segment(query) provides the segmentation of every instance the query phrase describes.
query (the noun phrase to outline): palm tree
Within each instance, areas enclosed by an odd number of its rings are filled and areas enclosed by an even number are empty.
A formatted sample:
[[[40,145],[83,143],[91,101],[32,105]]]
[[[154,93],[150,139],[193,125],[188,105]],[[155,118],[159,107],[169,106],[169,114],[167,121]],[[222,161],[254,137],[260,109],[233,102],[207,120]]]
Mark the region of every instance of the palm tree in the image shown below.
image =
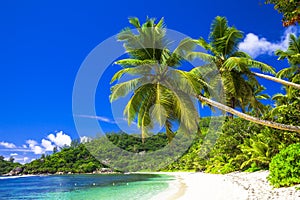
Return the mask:
[[[260,102],[259,100],[265,100],[270,99],[270,96],[267,94],[262,92],[266,89],[264,86],[260,86],[256,88],[255,87],[254,94],[255,98],[252,98],[248,101],[250,101],[250,103],[248,107],[248,112],[252,112],[256,116],[260,116],[262,115],[268,110],[269,106],[267,106]]]
[[[136,120],[143,139],[147,136],[149,130],[152,129],[155,121],[161,126],[165,126],[167,137],[171,140],[174,136],[174,132],[172,128],[172,122],[180,122],[180,127],[186,130],[197,130],[198,122],[198,113],[189,93],[194,93],[195,89],[199,90],[206,87],[206,83],[197,77],[193,77],[193,75],[176,69],[179,66],[182,59],[182,55],[194,48],[195,44],[191,39],[187,38],[181,41],[177,47],[172,53],[167,47],[166,30],[164,25],[163,18],[156,24],[154,19],[147,19],[145,23],[141,25],[137,18],[130,18],[129,21],[137,30],[137,35],[127,27],[118,34],[118,40],[124,42],[124,47],[130,58],[119,60],[115,63],[124,67],[114,75],[110,83],[112,83],[121,78],[125,73],[135,76],[127,81],[116,84],[111,89],[111,93],[110,100],[113,101],[130,93],[133,93],[125,108],[124,113],[127,117],[129,124]],[[187,84],[186,80],[192,81],[192,84]]]
[[[217,16],[211,25],[210,43],[206,42],[202,37],[196,43],[205,49],[210,53],[198,52],[191,52],[185,57],[190,60],[197,58],[199,58],[210,63],[214,63],[217,67],[219,69],[224,86],[224,92],[226,95],[227,101],[225,105],[207,98],[199,94],[197,96],[200,101],[247,120],[259,124],[283,130],[300,132],[300,127],[296,126],[286,125],[270,121],[260,119],[240,112],[234,109],[236,106],[244,110],[246,106],[255,109],[262,107],[258,100],[256,95],[258,94],[261,87],[254,76],[268,76],[266,75],[252,72],[249,68],[259,68],[261,71],[266,72],[275,73],[274,69],[270,66],[258,61],[253,60],[249,55],[238,50],[238,42],[242,37],[242,33],[235,28],[228,26],[226,18]],[[193,73],[199,71],[203,66],[192,69]],[[279,79],[284,83],[293,84],[293,83]]]
[[[190,59],[200,58],[208,62],[213,62],[219,70],[224,86],[224,90],[226,97],[226,104],[232,108],[238,107],[245,111],[247,106],[254,109],[260,107],[255,96],[256,91],[254,90],[261,87],[250,68],[258,68],[265,72],[275,73],[274,69],[270,66],[252,59],[249,55],[244,52],[239,51],[238,46],[240,40],[243,36],[242,32],[233,27],[229,27],[226,18],[218,16],[216,17],[211,26],[211,32],[209,38],[209,43],[202,38],[197,41],[197,44],[207,50],[209,53],[197,52],[192,52],[188,54],[187,58]]]
[[[289,40],[289,45],[287,50],[286,51],[280,50],[276,50],[275,54],[280,57],[278,58],[279,60],[288,59],[289,65],[290,63],[290,67],[283,69],[276,74],[277,78],[275,77],[270,76],[258,73],[253,73],[257,76],[282,84],[286,86],[291,87],[298,89],[300,89],[300,85],[299,82],[297,84],[297,80],[299,81],[300,73],[300,37],[297,38],[295,35],[291,34]],[[286,81],[281,78],[286,78],[290,81]]]
[[[287,59],[289,64],[290,64],[290,67],[282,69],[277,73],[277,77],[280,78],[286,78],[293,83],[300,82],[300,37],[297,38],[295,35],[291,34],[289,40],[289,45],[287,50],[286,51],[280,50],[276,50],[275,54],[280,57],[278,59],[280,60]],[[275,94],[271,99],[276,101],[276,107],[272,110],[271,115],[276,116],[276,114],[280,113],[280,111],[285,109],[289,106],[293,105],[299,101],[299,92],[294,89],[294,87],[289,86],[285,88],[286,90],[286,94],[280,94],[282,93]]]
[[[145,23],[141,25],[137,18],[130,18],[129,21],[137,30],[137,34],[128,28],[124,29],[118,36],[119,40],[124,42],[124,46],[130,58],[120,60],[115,63],[124,67],[113,76],[112,82],[119,80],[125,74],[133,75],[130,80],[119,83],[115,85],[111,88],[111,93],[110,100],[113,101],[130,93],[133,93],[125,108],[124,113],[127,116],[129,124],[136,120],[139,128],[141,129],[143,139],[146,137],[149,130],[153,125],[154,120],[165,127],[167,135],[170,141],[174,135],[172,124],[174,122],[179,122],[186,131],[196,132],[198,123],[197,118],[198,114],[193,103],[191,96],[193,96],[202,102],[252,122],[279,129],[300,132],[300,127],[282,124],[259,119],[236,110],[228,106],[212,100],[206,97],[211,96],[213,92],[210,85],[205,82],[205,79],[200,72],[204,72],[202,67],[195,68],[188,72],[177,69],[185,55],[189,55],[189,57],[201,57],[211,61],[215,61],[226,76],[227,86],[230,90],[230,81],[237,77],[246,89],[246,94],[239,93],[238,88],[233,86],[228,94],[233,95],[232,89],[239,97],[230,96],[239,102],[248,102],[247,95],[252,97],[254,93],[250,84],[257,84],[250,72],[247,66],[251,64],[255,67],[259,67],[266,71],[273,72],[271,67],[262,63],[251,60],[246,54],[235,50],[236,45],[233,45],[232,50],[225,50],[232,53],[219,55],[215,56],[198,52],[190,53],[196,42],[189,38],[183,39],[179,44],[177,48],[172,52],[167,48],[167,41],[165,37],[166,30],[162,19],[156,24],[154,19],[147,19]],[[241,71],[245,73],[249,80],[243,81]],[[202,40],[196,41],[202,43],[208,47],[210,46]],[[233,29],[229,29],[233,34],[237,31]],[[224,41],[232,41],[232,38],[228,38]],[[226,71],[227,68],[231,69],[228,74]],[[221,57],[227,55],[227,60]],[[238,61],[236,65],[233,65],[234,61]],[[229,56],[232,54],[240,57]],[[208,72],[210,68],[204,68]],[[215,51],[212,47],[210,51]],[[218,60],[222,65],[217,62]]]
[[[259,73],[253,72],[254,75],[265,79],[279,83],[283,85],[292,87],[298,89],[300,89],[300,84],[294,83],[289,81],[283,80],[283,79],[271,76]]]
[[[289,64],[290,64],[290,67],[283,69],[277,73],[277,77],[280,78],[286,78],[290,81],[294,83],[299,83],[300,79],[300,37],[297,38],[295,35],[291,34],[289,40],[289,45],[287,50],[286,51],[278,50],[275,53],[275,54],[280,57],[278,59],[280,60],[287,59]]]
[[[297,126],[287,125],[279,123],[266,120],[263,120],[256,117],[254,117],[238,111],[230,107],[220,103],[212,100],[201,95],[198,95],[198,97],[199,101],[204,102],[210,105],[219,109],[237,116],[246,120],[252,122],[273,128],[294,132],[296,132],[300,133],[300,126]]]

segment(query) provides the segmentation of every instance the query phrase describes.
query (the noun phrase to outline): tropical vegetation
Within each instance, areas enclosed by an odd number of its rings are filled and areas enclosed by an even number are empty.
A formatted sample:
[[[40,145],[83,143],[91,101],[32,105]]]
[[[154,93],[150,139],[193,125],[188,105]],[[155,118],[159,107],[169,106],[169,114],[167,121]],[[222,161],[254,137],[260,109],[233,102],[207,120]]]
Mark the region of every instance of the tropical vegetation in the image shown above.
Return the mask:
[[[271,183],[276,187],[287,186],[289,186],[300,183],[300,161],[299,163],[300,157],[300,143],[296,143],[291,145],[284,149],[279,153],[275,156],[273,158],[270,164],[270,174],[268,178]]]
[[[291,0],[265,0],[266,4],[274,4],[274,8],[280,13],[283,14],[283,18],[282,20],[283,26],[289,26],[294,25],[300,22],[300,6],[299,1]]]
[[[41,154],[43,155],[40,158],[33,161],[22,166],[23,169],[22,174],[51,174],[60,173],[64,174],[71,173],[91,173],[95,171],[100,170],[105,167],[105,166],[92,156],[90,152],[85,148],[84,144],[80,144],[75,142],[74,141],[72,146],[63,148],[63,149],[50,155]]]
[[[0,156],[0,175],[8,174],[9,172],[17,167],[21,166],[21,164],[19,163],[14,162],[14,158],[12,157],[9,158],[9,160],[5,160],[4,157],[5,156]]]
[[[275,54],[279,60],[285,60],[288,66],[278,72],[271,66],[252,58],[246,53],[241,51],[238,47],[243,35],[241,31],[230,25],[225,17],[218,16],[213,20],[208,40],[202,37],[198,39],[182,38],[172,51],[169,45],[174,43],[168,39],[166,26],[163,18],[157,21],[152,18],[147,18],[144,24],[137,18],[129,18],[129,22],[136,30],[125,28],[118,35],[118,41],[123,43],[127,57],[115,62],[121,69],[115,73],[111,80],[111,91],[110,100],[114,101],[122,97],[129,96],[127,104],[124,109],[124,115],[127,119],[129,124],[136,123],[142,134],[129,133],[108,133],[104,136],[97,137],[86,143],[73,142],[72,145],[50,155],[43,155],[38,159],[22,166],[24,174],[68,172],[75,173],[88,173],[109,167],[116,171],[134,171],[138,170],[147,171],[159,170],[170,171],[182,170],[187,171],[203,171],[211,173],[227,173],[235,171],[254,171],[262,169],[270,169],[269,181],[276,187],[287,186],[299,183],[299,170],[300,154],[299,150],[300,116],[300,37],[291,33],[287,50],[277,50]],[[265,78],[282,84],[285,89],[284,93],[275,94],[271,97],[265,93],[265,88],[258,82],[257,77]],[[215,107],[223,111],[226,116],[210,117],[200,117],[197,109],[198,103],[209,106],[213,112]],[[2,173],[6,173],[18,164],[0,159]],[[183,65],[199,58],[204,64],[184,71]],[[151,130],[157,123],[165,133],[152,134]],[[294,18],[287,14],[284,19],[288,23],[295,23]],[[291,12],[278,3],[280,12]],[[262,103],[266,98],[273,102],[275,106]],[[277,3],[282,1],[271,1],[267,3]],[[195,51],[200,48],[204,51]],[[210,127],[221,127],[214,129]]]
[[[168,170],[178,169],[183,170],[198,170],[216,173],[226,173],[238,170],[254,171],[261,169],[267,169],[273,157],[286,147],[299,141],[298,135],[300,131],[299,121],[299,37],[290,34],[289,48],[285,51],[279,49],[276,53],[280,59],[288,59],[290,66],[276,74],[276,77],[265,74],[266,72],[275,75],[275,69],[269,65],[253,59],[247,54],[238,50],[238,45],[243,36],[242,32],[228,25],[226,18],[217,16],[211,26],[211,31],[208,41],[203,38],[198,39],[184,38],[172,53],[164,43],[165,31],[162,19],[156,24],[154,19],[147,19],[142,26],[137,18],[130,18],[130,22],[139,31],[135,34],[128,28],[119,33],[119,39],[123,44],[130,58],[117,61],[123,68],[113,76],[112,83],[125,74],[137,75],[143,78],[147,77],[146,81],[135,84],[136,78],[126,82],[118,83],[112,87],[111,101],[131,93],[132,95],[124,112],[130,123],[135,120],[143,130],[143,115],[151,116],[151,106],[160,105],[152,117],[147,119],[148,124],[156,122],[163,126],[162,119],[166,122],[165,126],[168,137],[168,123],[173,120],[177,122],[186,117],[178,115],[182,110],[177,109],[181,101],[170,94],[177,88],[189,96],[195,97],[201,102],[220,109],[230,114],[227,120],[222,127],[222,131],[215,133],[219,138],[213,149],[206,149],[204,138],[208,132],[202,131],[198,139],[191,147],[186,154],[173,163],[163,169]],[[265,88],[257,81],[256,76],[284,84],[287,94],[277,94],[272,98],[276,103],[276,107],[265,105],[260,100],[268,99],[269,95],[263,93]],[[200,59],[205,62],[203,66],[195,67],[189,71],[180,70],[180,66],[187,60]],[[221,98],[217,98],[211,88],[217,88]],[[194,51],[196,44],[207,51]],[[188,110],[186,104],[182,104],[179,108]],[[169,86],[160,91],[160,85]],[[169,140],[177,134],[172,129],[172,136]],[[161,37],[153,36],[157,33],[162,33]],[[217,87],[221,80],[223,87]],[[253,67],[262,71],[259,74]],[[233,118],[232,114],[236,115],[241,118]],[[176,116],[172,115],[175,109]],[[213,75],[217,72],[219,76]],[[149,88],[144,88],[145,84]],[[138,101],[133,101],[136,97]]]

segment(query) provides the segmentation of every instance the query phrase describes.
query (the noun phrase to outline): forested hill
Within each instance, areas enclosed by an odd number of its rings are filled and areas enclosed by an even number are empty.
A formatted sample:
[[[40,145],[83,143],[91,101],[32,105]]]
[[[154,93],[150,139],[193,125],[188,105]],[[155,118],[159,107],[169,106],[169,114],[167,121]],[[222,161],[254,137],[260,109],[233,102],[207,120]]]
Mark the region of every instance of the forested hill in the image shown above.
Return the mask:
[[[55,152],[51,155],[43,155],[38,159],[31,162],[23,166],[23,174],[44,174],[67,173],[90,173],[97,170],[101,170],[104,166],[90,154],[90,152],[85,148],[84,144],[78,144],[63,148],[60,152]]]

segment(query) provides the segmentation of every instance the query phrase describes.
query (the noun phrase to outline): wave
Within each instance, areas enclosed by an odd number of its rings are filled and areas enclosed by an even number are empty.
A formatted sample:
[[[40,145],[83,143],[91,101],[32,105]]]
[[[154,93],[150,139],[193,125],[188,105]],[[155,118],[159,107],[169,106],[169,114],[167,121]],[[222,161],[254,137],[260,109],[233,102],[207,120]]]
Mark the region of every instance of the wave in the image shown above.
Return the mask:
[[[39,175],[22,175],[20,176],[0,176],[0,180],[10,179],[23,178],[37,176]]]

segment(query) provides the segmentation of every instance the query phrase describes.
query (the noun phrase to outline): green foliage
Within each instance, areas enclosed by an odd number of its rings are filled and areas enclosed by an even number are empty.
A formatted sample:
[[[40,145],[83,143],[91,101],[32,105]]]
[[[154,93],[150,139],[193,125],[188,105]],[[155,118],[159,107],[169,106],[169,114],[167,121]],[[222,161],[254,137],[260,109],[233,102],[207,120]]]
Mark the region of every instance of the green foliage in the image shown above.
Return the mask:
[[[197,41],[197,44],[208,51],[209,53],[196,52],[188,53],[187,58],[192,59],[199,58],[207,62],[214,64],[214,68],[218,69],[222,80],[223,88],[226,98],[226,105],[232,108],[241,108],[243,112],[249,111],[256,112],[258,116],[264,112],[264,106],[259,102],[260,96],[256,95],[261,91],[261,87],[250,69],[253,68],[257,68],[264,72],[275,73],[274,69],[270,66],[261,62],[252,59],[247,53],[239,51],[238,46],[243,36],[242,32],[233,27],[228,25],[228,20],[224,17],[217,16],[211,24],[211,30],[208,42],[201,38]],[[203,68],[208,66],[199,66],[198,68]]]
[[[72,146],[67,148],[63,148],[60,152],[57,152],[51,155],[46,155],[48,156],[43,155],[40,159],[35,160],[30,163],[25,164],[23,174],[35,174],[46,173],[53,174],[59,172],[69,173],[67,172],[76,173],[90,173],[96,170],[100,170],[103,166],[100,162],[93,157],[83,144],[79,144],[79,143],[73,140]]]
[[[201,150],[201,147],[205,134],[202,134],[202,136],[196,137],[193,143],[189,149],[187,150],[185,154],[176,161],[170,164],[162,169],[164,171],[204,171],[206,167],[206,162],[207,162],[206,158],[201,156],[200,154]]]
[[[130,18],[129,21],[137,30],[135,34],[131,29],[126,28],[118,34],[118,40],[122,42],[125,49],[129,56],[129,58],[119,60],[115,62],[124,68],[120,70],[112,77],[111,83],[119,79],[125,74],[135,75],[135,78],[124,82],[120,82],[111,87],[111,91],[110,100],[113,101],[128,94],[133,93],[124,110],[124,114],[128,120],[129,124],[136,120],[139,130],[140,128],[143,141],[147,137],[151,128],[157,123],[161,126],[165,127],[167,136],[170,142],[175,135],[173,128],[175,123],[179,121],[186,130],[197,130],[197,112],[190,96],[195,94],[204,87],[198,77],[176,69],[181,63],[185,54],[193,49],[196,45],[193,39],[187,38],[182,40],[172,53],[168,48],[170,42],[166,36],[166,30],[163,18],[156,23],[156,20],[152,18],[147,18],[146,22],[141,24],[138,18]],[[194,86],[198,86],[196,91]]]
[[[223,124],[221,133],[218,133],[219,135],[218,139],[212,150],[209,154],[209,160],[207,166],[206,172],[217,173],[226,173],[238,170],[240,169],[240,166],[245,159],[238,155],[244,155],[239,146],[243,143],[245,139],[250,138],[250,136],[254,134],[254,129],[258,128],[247,121],[239,118],[233,118],[235,119],[228,120]]]
[[[11,159],[8,161],[4,160],[4,157],[2,156],[0,156],[0,175],[6,174],[9,173],[9,172],[17,167],[19,167],[22,165],[19,163],[14,163],[12,159]]]
[[[154,151],[162,148],[167,145],[168,141],[166,135],[162,133],[159,133],[147,138],[146,138],[143,143],[141,136],[140,138],[140,135],[134,134],[128,134],[122,132],[118,133],[110,133],[106,134],[106,136],[113,144],[122,149],[131,152],[137,153],[145,151],[146,152],[150,151]]]
[[[287,78],[292,81],[293,81],[293,78],[298,74],[300,74],[299,68],[300,66],[300,36],[298,36],[298,37],[293,34],[290,34],[289,39],[289,44],[288,49],[284,51],[279,49],[274,53],[278,56],[279,56],[278,60],[280,60],[287,59],[289,64],[290,64],[290,67],[283,69],[282,70],[278,72],[277,77],[282,78]]]
[[[293,144],[282,150],[275,156],[273,158],[270,164],[270,175],[268,176],[268,180],[276,187],[287,186],[291,186],[300,183],[300,143],[296,143],[298,144]]]
[[[283,14],[283,20],[282,18],[283,26],[290,26],[300,22],[300,10],[299,1],[295,0],[266,0],[265,2],[268,4],[274,4],[274,7],[279,13]]]
[[[273,154],[274,149],[277,149],[277,141],[272,140],[272,137],[270,137],[266,134],[262,133],[258,133],[258,134],[244,140],[242,144],[239,145],[239,147],[243,153],[243,155],[245,159],[245,161],[241,164],[240,169],[245,169],[249,168],[248,170],[252,171],[254,169],[268,169],[269,164],[274,153]]]

